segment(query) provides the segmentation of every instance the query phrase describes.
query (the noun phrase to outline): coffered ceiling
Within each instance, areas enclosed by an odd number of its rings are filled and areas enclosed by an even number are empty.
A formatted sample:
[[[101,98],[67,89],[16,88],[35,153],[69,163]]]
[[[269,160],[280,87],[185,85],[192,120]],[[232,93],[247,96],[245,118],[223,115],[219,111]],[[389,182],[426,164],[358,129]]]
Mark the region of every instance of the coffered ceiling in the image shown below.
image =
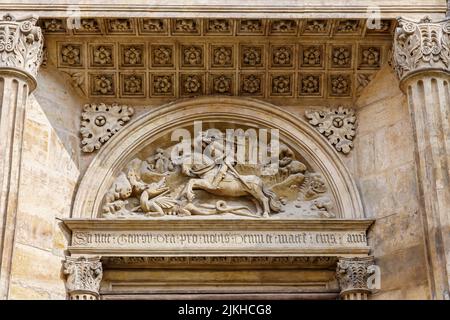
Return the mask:
[[[197,19],[113,18],[109,19],[93,18],[83,18],[71,22],[62,18],[40,19],[46,39],[48,62],[70,76],[73,83],[86,96],[93,99],[133,99],[163,101],[203,95],[234,95],[299,101],[336,99],[345,102],[353,101],[387,60],[395,24],[395,20],[383,20],[377,25],[373,26],[364,19],[345,19],[337,20],[317,19],[307,20],[285,19]]]

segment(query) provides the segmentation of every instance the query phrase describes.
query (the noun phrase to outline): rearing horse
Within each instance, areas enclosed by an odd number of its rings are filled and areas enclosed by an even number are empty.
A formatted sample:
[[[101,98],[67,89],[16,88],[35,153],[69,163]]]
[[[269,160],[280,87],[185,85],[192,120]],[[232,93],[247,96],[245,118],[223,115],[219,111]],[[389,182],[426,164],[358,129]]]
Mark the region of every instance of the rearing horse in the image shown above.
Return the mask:
[[[191,203],[195,196],[193,190],[203,190],[214,195],[236,197],[247,196],[249,195],[254,197],[262,207],[262,217],[269,217],[269,212],[279,212],[281,209],[281,203],[274,192],[265,187],[262,180],[258,176],[252,175],[239,175],[233,168],[229,168],[221,181],[215,186],[212,182],[220,170],[220,164],[213,163],[209,164],[202,164],[199,169],[194,165],[185,162],[182,166],[182,172],[186,175],[192,177],[185,186],[181,192],[178,198],[185,198]]]

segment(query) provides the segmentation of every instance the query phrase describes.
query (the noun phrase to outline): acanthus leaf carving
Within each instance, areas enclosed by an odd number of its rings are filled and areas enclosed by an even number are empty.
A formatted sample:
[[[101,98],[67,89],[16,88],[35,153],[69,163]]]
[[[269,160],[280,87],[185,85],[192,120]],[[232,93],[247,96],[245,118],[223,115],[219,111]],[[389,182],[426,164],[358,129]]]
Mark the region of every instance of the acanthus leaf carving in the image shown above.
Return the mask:
[[[0,22],[0,67],[4,67],[16,69],[26,73],[34,78],[36,77],[38,70],[43,58],[43,36],[40,28],[35,25],[37,21],[37,17],[33,16],[22,20],[17,20],[9,14],[6,14]]]
[[[374,263],[373,257],[354,257],[352,258],[340,258],[337,264],[336,275],[338,281],[341,289],[341,296],[351,293],[356,292],[360,292],[369,293],[370,289],[368,286],[368,278],[375,272],[373,267]]]
[[[335,146],[336,150],[348,155],[353,145],[352,141],[356,133],[356,116],[353,110],[340,106],[337,108],[328,108],[325,110],[309,110],[305,112],[305,116],[309,119],[309,123],[315,127],[322,134],[328,139],[331,144]]]
[[[80,132],[82,136],[82,152],[92,152],[97,149],[123,127],[125,123],[129,121],[134,112],[134,108],[123,105],[119,105],[115,103],[111,105],[107,105],[103,103],[98,104],[86,104],[84,107],[84,111],[82,114],[82,118]]]
[[[418,22],[411,21],[403,18],[398,18],[398,26],[395,31],[393,50],[393,66],[400,80],[404,79],[408,75],[417,71],[424,70],[441,70],[450,71],[450,47],[449,43],[450,27],[450,19],[432,23],[430,19],[426,17]]]
[[[100,283],[103,275],[102,264],[99,257],[84,257],[82,256],[77,258],[67,257],[63,265],[63,272],[67,277],[66,284],[67,292],[71,295],[71,299],[77,299],[84,294],[89,294],[89,299],[98,298]]]

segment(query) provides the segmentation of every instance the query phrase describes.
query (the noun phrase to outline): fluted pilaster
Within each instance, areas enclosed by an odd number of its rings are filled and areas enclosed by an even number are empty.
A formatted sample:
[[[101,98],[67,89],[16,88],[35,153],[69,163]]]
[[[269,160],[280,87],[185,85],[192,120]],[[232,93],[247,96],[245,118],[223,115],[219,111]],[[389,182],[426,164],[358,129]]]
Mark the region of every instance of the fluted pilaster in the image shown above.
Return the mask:
[[[400,18],[395,34],[393,53],[394,67],[400,80],[400,86],[407,96],[414,133],[416,158],[417,175],[425,240],[427,251],[428,275],[431,291],[432,299],[444,299],[449,296],[450,268],[450,117],[450,49],[449,45],[450,37],[450,19],[437,22],[433,22],[426,18],[418,22],[409,21]]]
[[[0,22],[0,163],[0,300],[8,297],[10,270],[16,221],[18,195],[20,180],[20,169],[24,126],[28,95],[36,86],[36,75],[42,57],[43,37],[40,29],[34,25],[38,19],[34,17],[18,21],[6,14]]]

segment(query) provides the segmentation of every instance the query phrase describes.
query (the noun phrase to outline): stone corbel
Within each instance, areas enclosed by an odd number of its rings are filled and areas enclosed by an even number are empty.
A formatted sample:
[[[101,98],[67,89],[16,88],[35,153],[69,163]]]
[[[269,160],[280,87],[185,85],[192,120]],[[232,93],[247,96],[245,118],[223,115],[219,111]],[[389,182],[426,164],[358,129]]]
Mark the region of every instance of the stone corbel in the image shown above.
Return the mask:
[[[67,275],[66,287],[70,300],[99,300],[99,288],[103,273],[102,268],[102,264],[99,257],[81,257],[76,257],[78,258],[66,257],[64,264],[64,274]]]
[[[340,294],[341,299],[346,300],[367,300],[371,290],[368,286],[369,278],[374,272],[374,264],[373,257],[356,257],[352,258],[340,258],[337,264],[336,277],[339,283],[341,291]]]

